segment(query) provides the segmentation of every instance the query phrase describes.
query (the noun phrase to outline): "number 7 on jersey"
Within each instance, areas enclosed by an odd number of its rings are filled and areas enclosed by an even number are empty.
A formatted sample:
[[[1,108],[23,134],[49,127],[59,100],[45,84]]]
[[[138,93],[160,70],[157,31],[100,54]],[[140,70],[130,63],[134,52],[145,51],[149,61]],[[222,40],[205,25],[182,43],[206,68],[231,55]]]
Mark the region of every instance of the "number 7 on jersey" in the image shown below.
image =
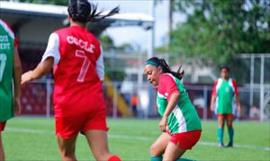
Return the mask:
[[[7,58],[8,57],[4,54],[0,53],[0,83],[2,81],[5,69]]]
[[[80,82],[84,82],[85,78],[86,75],[88,70],[91,63],[89,59],[87,58],[86,53],[82,50],[76,50],[75,52],[75,56],[80,58],[83,59],[83,63],[81,67],[80,72],[77,78],[77,81]]]

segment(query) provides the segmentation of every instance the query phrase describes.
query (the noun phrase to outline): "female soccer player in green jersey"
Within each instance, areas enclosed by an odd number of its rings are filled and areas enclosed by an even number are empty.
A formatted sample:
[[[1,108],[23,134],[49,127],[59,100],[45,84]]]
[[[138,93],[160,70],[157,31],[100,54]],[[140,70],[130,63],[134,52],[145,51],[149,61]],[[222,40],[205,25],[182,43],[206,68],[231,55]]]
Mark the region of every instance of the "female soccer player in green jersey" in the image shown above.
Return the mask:
[[[156,57],[152,57],[146,61],[146,65],[144,69],[144,72],[147,77],[147,80],[156,88],[157,92],[157,100],[156,100],[158,111],[162,118],[159,124],[160,129],[162,133],[156,141],[152,145],[150,150],[151,156],[151,161],[175,161],[184,154],[186,150],[190,149],[197,143],[200,138],[201,134],[201,124],[200,119],[192,103],[191,102],[187,92],[180,80],[181,80],[183,73],[176,72],[172,72],[167,64],[164,59],[160,59]]]
[[[4,150],[3,147],[1,134],[5,127],[6,121],[14,116],[14,112],[19,113],[20,111],[20,91],[21,69],[21,65],[14,37],[14,34],[9,27],[4,21],[0,19],[0,104],[1,102],[0,109],[0,159],[1,161],[5,160]]]
[[[230,69],[226,66],[222,66],[220,69],[220,76],[222,77],[215,81],[213,86],[211,103],[210,107],[213,112],[214,110],[217,115],[218,123],[218,129],[217,133],[218,137],[218,143],[220,147],[224,147],[223,140],[224,122],[226,121],[228,129],[229,138],[229,142],[227,146],[228,147],[233,147],[233,138],[234,134],[233,123],[233,102],[236,101],[237,105],[238,112],[240,115],[240,103],[237,85],[235,80],[234,80],[229,77],[229,73]]]

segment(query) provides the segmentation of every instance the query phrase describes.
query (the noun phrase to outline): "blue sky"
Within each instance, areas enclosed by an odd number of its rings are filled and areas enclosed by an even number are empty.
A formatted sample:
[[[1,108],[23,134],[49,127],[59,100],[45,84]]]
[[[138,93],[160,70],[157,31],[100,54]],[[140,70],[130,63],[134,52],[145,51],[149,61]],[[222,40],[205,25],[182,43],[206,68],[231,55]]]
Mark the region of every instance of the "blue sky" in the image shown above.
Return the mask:
[[[143,49],[147,49],[149,44],[151,31],[147,31],[140,27],[116,27],[114,28],[110,28],[105,31],[105,33],[111,36],[114,40],[116,45],[119,45],[125,43],[133,43],[139,46]],[[91,2],[98,3],[99,9],[111,9],[116,6],[120,5],[120,13],[143,13],[147,14],[152,15],[152,0],[95,0]],[[168,39],[168,8],[169,4],[168,0],[165,0],[157,4],[155,11],[156,15],[155,45],[156,47],[160,46],[165,43]],[[175,15],[176,21],[183,21],[184,17]]]

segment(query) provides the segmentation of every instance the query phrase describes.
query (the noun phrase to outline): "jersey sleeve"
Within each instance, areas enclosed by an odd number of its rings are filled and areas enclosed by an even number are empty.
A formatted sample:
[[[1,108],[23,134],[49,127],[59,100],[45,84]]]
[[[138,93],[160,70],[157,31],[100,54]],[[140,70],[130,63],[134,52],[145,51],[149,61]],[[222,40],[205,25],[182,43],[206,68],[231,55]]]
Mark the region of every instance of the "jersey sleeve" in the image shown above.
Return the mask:
[[[239,96],[238,88],[237,85],[236,80],[233,80],[232,82],[234,90],[235,95],[238,96]]]
[[[216,96],[217,92],[216,90],[218,89],[216,87],[218,82],[219,81],[215,80],[212,88],[212,96]]]
[[[96,65],[96,71],[98,75],[100,80],[103,81],[104,79],[104,64],[103,51],[101,46],[100,45],[100,50],[101,52],[97,60]]]
[[[52,33],[49,38],[47,47],[41,61],[43,62],[44,61],[49,57],[53,57],[54,59],[54,63],[55,65],[59,63],[60,58],[59,45],[59,38],[57,34],[56,33]]]
[[[165,96],[169,101],[170,96],[175,92],[179,92],[179,90],[178,89],[175,81],[170,75],[166,74],[162,74],[160,77],[158,88],[159,93],[160,93]]]

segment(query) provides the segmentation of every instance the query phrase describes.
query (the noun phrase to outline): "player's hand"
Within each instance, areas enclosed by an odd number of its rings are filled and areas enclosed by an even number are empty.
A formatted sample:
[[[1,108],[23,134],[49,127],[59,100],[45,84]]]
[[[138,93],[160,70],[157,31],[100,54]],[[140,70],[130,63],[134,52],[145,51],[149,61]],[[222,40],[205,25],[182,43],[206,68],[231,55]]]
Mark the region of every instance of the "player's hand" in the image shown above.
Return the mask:
[[[17,115],[21,114],[21,105],[20,98],[19,97],[15,97],[14,100],[14,114]]]
[[[241,115],[241,106],[239,104],[237,107],[237,111],[240,118]]]
[[[168,133],[169,129],[168,125],[166,125],[166,126],[166,130]]]
[[[214,111],[215,110],[213,105],[212,106],[211,104],[210,109],[213,113]]]
[[[21,78],[21,85],[22,85],[32,80],[32,71],[27,71],[29,72],[24,73]]]
[[[163,133],[164,132],[166,131],[167,123],[167,117],[165,116],[163,116],[159,124],[160,129]]]

